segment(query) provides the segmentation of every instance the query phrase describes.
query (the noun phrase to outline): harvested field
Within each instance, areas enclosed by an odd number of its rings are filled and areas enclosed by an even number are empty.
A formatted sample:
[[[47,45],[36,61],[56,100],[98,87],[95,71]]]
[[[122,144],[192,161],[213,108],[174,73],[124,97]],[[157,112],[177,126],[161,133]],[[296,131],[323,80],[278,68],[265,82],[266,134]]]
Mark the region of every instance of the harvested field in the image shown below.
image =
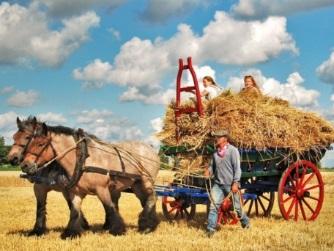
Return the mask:
[[[322,172],[325,182],[325,201],[320,215],[315,222],[293,221],[286,221],[282,219],[276,201],[271,218],[251,218],[252,229],[244,230],[237,226],[223,226],[220,230],[211,240],[204,235],[204,227],[206,223],[205,206],[199,206],[194,220],[188,223],[182,221],[172,224],[166,221],[161,212],[161,200],[158,201],[158,211],[161,223],[155,232],[147,235],[137,234],[137,216],[140,210],[139,201],[131,194],[123,194],[120,201],[120,211],[126,222],[128,231],[125,236],[114,237],[101,229],[104,221],[104,213],[101,205],[96,197],[88,196],[83,203],[83,210],[91,226],[90,230],[85,232],[80,239],[62,241],[59,237],[67,222],[69,214],[66,204],[60,193],[52,192],[49,195],[47,208],[48,212],[48,218],[47,225],[49,229],[49,234],[39,238],[25,236],[34,224],[35,210],[35,200],[30,183],[25,187],[19,182],[8,181],[8,179],[17,179],[18,172],[13,176],[4,175],[0,174],[0,197],[1,201],[0,210],[0,250],[123,250],[227,250],[294,250],[298,251],[305,250],[332,250],[334,245],[332,234],[334,230],[334,220],[333,216],[334,208],[334,172]],[[161,180],[168,180],[168,173],[163,172]]]

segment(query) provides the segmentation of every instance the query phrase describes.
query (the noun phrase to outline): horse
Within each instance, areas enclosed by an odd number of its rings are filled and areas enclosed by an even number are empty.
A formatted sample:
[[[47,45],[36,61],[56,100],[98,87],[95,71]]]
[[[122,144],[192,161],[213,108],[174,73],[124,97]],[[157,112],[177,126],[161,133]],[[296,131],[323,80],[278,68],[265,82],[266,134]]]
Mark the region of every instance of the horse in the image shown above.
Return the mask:
[[[69,192],[72,203],[70,219],[66,228],[61,237],[63,238],[80,236],[83,230],[80,221],[82,200],[89,194],[97,196],[110,216],[109,221],[109,232],[113,235],[123,235],[126,231],[124,221],[116,209],[111,197],[111,191],[124,191],[130,187],[141,203],[143,209],[138,218],[138,228],[140,233],[148,233],[155,230],[159,223],[156,211],[156,196],[154,188],[154,182],[158,174],[160,162],[157,154],[152,147],[142,142],[132,141],[122,142],[115,144],[109,144],[101,141],[91,135],[82,132],[80,139],[75,140],[76,131],[72,128],[60,126],[47,126],[44,122],[41,127],[36,130],[26,149],[23,161],[21,163],[21,168],[23,172],[30,174],[44,168],[48,168],[49,163],[56,160],[64,169],[69,176],[76,177],[73,186]],[[77,164],[79,159],[83,160],[83,164],[78,168]],[[79,143],[84,143],[84,147],[79,147]]]
[[[40,236],[46,233],[46,201],[48,192],[52,191],[61,192],[66,200],[69,209],[71,209],[71,201],[66,186],[69,181],[69,177],[62,167],[56,162],[50,164],[49,169],[40,170],[35,176],[27,176],[28,180],[34,183],[33,188],[37,204],[36,209],[36,220],[33,229],[28,233],[28,237],[33,235]],[[24,153],[25,149],[33,136],[35,129],[39,126],[41,126],[41,122],[37,121],[36,117],[29,117],[25,120],[22,121],[17,117],[16,121],[18,130],[13,136],[14,142],[7,156],[7,158],[12,165],[20,164]],[[81,213],[80,223],[83,229],[89,229],[88,223],[83,213]],[[118,201],[120,197],[120,193],[113,193],[112,198],[118,211]],[[106,218],[103,228],[105,229],[109,226],[107,213]]]

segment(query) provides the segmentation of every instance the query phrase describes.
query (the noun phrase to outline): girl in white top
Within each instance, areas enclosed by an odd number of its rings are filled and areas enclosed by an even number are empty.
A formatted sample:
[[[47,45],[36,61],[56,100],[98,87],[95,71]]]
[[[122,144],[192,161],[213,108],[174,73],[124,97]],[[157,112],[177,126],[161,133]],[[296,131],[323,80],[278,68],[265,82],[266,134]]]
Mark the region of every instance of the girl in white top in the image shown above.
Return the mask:
[[[209,76],[205,76],[203,79],[204,90],[201,92],[201,96],[207,99],[208,100],[210,100],[216,97],[220,94],[221,90],[217,85],[213,79],[213,78]]]

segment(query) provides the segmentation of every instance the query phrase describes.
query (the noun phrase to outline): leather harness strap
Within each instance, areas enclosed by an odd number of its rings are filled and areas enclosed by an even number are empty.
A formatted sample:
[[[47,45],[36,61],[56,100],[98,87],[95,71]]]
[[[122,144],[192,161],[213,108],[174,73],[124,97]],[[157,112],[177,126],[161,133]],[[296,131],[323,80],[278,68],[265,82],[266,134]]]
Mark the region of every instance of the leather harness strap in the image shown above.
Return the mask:
[[[107,169],[93,166],[85,166],[83,170],[83,172],[85,172],[98,173],[104,175],[108,175],[111,177],[116,177],[132,179],[138,180],[136,179],[141,179],[141,177],[140,175],[128,173],[117,171]]]
[[[74,171],[67,186],[66,187],[68,190],[75,186],[80,179],[83,173],[83,166],[87,157],[89,156],[88,151],[86,139],[83,139],[83,140],[78,143],[77,143],[76,152],[76,162]],[[84,132],[80,127],[73,136],[76,142],[85,137],[85,133]]]
[[[81,142],[77,143],[76,154],[76,163],[74,172],[66,188],[66,189],[70,189],[77,184],[81,177],[84,172],[93,173],[98,173],[104,175],[108,175],[114,180],[117,178],[125,178],[133,180],[140,180],[141,176],[136,174],[126,173],[125,170],[125,165],[121,155],[119,151],[115,145],[114,148],[119,158],[122,170],[121,172],[94,166],[84,166],[85,160],[89,156],[88,151],[87,142],[85,138]],[[75,141],[77,142],[81,139],[86,136],[82,129],[78,129],[74,136]]]
[[[113,147],[116,152],[118,156],[120,161],[123,174],[125,174],[125,165],[123,161],[122,157],[119,151],[116,146],[113,146]]]

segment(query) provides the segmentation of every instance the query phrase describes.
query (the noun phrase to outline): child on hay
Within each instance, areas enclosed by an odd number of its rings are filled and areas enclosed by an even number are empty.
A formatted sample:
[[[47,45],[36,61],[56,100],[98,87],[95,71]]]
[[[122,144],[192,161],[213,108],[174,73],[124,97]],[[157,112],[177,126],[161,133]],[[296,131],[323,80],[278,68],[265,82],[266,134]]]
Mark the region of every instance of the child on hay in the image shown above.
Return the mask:
[[[257,96],[261,95],[262,94],[254,78],[250,75],[246,75],[244,78],[244,88],[239,92],[242,94],[253,94]]]
[[[208,100],[210,100],[216,97],[220,94],[221,90],[221,88],[219,87],[211,76],[205,76],[203,79],[204,90],[201,92],[201,96]]]

